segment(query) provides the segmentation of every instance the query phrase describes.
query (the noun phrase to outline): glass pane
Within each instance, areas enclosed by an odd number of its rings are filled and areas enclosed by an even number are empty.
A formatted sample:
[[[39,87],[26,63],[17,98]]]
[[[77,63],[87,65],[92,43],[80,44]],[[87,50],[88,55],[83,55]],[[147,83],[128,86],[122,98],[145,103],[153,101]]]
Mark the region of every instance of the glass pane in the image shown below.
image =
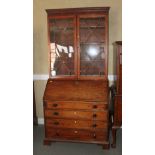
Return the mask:
[[[97,18],[86,18],[80,19],[80,74],[83,75],[96,75],[103,76],[104,74],[104,66],[105,60],[104,62],[105,56],[104,48],[105,34],[105,29],[104,25],[105,21],[104,17],[101,17]]]
[[[52,76],[61,75],[70,75],[68,76],[74,75],[74,30],[73,19],[69,18],[70,19],[51,19],[50,22],[50,39],[51,57],[51,74]]]

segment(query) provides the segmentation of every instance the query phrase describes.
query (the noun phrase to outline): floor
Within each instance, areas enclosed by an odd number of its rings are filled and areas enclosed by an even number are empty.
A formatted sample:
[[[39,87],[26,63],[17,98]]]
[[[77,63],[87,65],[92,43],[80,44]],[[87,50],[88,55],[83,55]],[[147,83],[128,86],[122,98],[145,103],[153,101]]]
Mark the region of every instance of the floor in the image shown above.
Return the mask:
[[[104,150],[103,151],[102,146],[94,144],[77,143],[59,142],[55,142],[53,143],[49,146],[43,145],[44,132],[44,128],[43,125],[37,125],[39,126],[34,126],[34,131],[33,138],[34,136],[33,143],[33,155],[122,155],[122,130],[120,129],[118,130],[117,135],[117,145],[115,149],[111,148],[108,150]]]

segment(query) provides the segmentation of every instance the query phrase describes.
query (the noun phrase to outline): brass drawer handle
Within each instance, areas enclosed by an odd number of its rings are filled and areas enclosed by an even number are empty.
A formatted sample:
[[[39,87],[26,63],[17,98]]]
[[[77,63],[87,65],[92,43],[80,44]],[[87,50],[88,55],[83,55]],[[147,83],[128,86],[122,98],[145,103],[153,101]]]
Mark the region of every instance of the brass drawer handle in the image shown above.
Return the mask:
[[[57,107],[59,105],[57,104],[53,104],[53,107]]]
[[[97,125],[95,124],[92,125],[93,127],[97,127]]]
[[[97,117],[97,114],[93,114],[93,117]]]
[[[97,107],[97,105],[93,105],[93,108],[96,109]]]
[[[59,125],[59,122],[54,122],[54,125]]]
[[[59,113],[58,112],[54,112],[53,115],[59,115]]]

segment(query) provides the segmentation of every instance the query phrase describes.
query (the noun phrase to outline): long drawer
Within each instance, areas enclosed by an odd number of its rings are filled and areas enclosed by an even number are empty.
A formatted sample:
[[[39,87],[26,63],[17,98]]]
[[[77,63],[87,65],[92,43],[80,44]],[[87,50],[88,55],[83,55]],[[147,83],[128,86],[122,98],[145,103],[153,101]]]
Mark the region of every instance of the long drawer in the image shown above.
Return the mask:
[[[99,129],[108,128],[108,123],[103,121],[87,120],[88,121],[83,120],[69,119],[45,119],[45,124],[48,129],[48,127],[61,128],[70,128],[85,129]]]
[[[105,121],[109,120],[108,119],[108,111],[80,111],[64,110],[45,110],[45,117],[60,118],[66,118],[81,119],[91,119],[89,120],[93,119]]]
[[[46,136],[49,138],[59,139],[76,140],[85,140],[100,141],[104,141],[108,140],[108,133],[107,129],[99,130],[87,130],[71,129],[59,129],[47,128],[46,131]]]
[[[93,102],[76,101],[54,101],[56,102],[52,101],[54,102],[50,101],[46,101],[46,108],[51,109],[78,109],[76,110],[80,109],[93,110],[91,109],[101,110],[105,110],[109,107],[108,106],[107,102],[95,102],[91,101]]]

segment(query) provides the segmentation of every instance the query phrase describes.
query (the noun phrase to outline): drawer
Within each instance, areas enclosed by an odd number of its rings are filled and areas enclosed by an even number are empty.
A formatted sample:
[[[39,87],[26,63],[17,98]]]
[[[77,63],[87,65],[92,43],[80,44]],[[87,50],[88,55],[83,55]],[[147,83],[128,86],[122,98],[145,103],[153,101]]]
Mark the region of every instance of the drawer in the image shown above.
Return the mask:
[[[46,108],[51,109],[85,109],[90,110],[94,109],[101,110],[105,110],[109,107],[108,106],[107,102],[90,102],[74,101],[63,101],[55,102],[47,101],[46,104]]]
[[[69,119],[45,119],[45,121],[46,127],[61,128],[69,128],[84,129],[99,129],[103,128],[101,129],[106,128],[107,130],[108,126],[108,123],[103,121],[93,121],[89,120],[87,121],[83,120]]]
[[[46,131],[46,136],[49,138],[59,139],[74,140],[84,140],[101,141],[107,141],[108,139],[108,131],[106,129],[100,130],[86,130],[70,129],[55,129],[47,128]]]
[[[108,111],[80,111],[64,110],[45,110],[45,117],[60,118],[66,118],[81,119],[91,119],[89,120],[93,119],[105,121],[109,120],[108,119]]]

